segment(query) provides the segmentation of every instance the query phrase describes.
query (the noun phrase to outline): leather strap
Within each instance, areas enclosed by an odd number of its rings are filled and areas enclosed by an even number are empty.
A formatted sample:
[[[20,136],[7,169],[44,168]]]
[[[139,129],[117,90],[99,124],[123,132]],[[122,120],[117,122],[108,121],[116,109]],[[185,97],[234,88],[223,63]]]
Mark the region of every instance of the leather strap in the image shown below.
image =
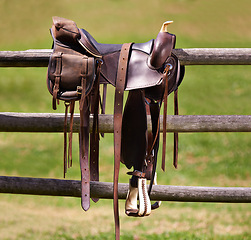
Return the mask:
[[[69,102],[65,102],[65,112],[64,127],[64,178],[65,178],[67,171],[67,123],[68,109],[70,105],[70,103]]]
[[[162,165],[161,167],[164,172],[165,170],[165,162],[166,144],[166,123],[167,111],[167,107],[168,89],[168,75],[170,66],[168,64],[164,72],[163,81],[165,81],[165,89],[163,98],[164,102],[163,122],[163,140],[162,157]]]
[[[101,114],[105,114],[106,101],[107,89],[107,84],[103,84],[103,88],[102,103],[101,101],[101,97],[100,100],[101,110]],[[104,139],[104,133],[101,133],[101,135]]]
[[[90,205],[90,175],[88,159],[89,141],[89,114],[90,116],[88,105],[88,101],[86,100],[85,99],[83,109],[80,109],[80,113],[82,120],[82,125],[79,134],[79,150],[80,158],[81,178],[81,203],[83,210],[87,211],[89,209]]]
[[[178,166],[178,132],[174,132],[174,149],[173,164],[176,169]],[[179,115],[178,106],[178,90],[177,88],[174,92],[174,113],[175,115]]]
[[[101,65],[101,61],[99,61],[98,64],[96,76],[92,92],[91,93],[91,114],[93,114],[93,124],[92,131],[90,135],[90,181],[99,181],[99,127],[98,123],[99,103],[100,96],[99,93],[99,77]],[[92,198],[92,200],[96,203],[99,199],[97,198]]]
[[[133,43],[126,43],[122,45],[119,60],[117,74],[115,94],[114,115],[114,186],[113,190],[114,198],[114,207],[115,229],[115,234],[116,240],[120,238],[119,216],[118,195],[118,181],[120,164],[121,152],[121,136],[122,122],[123,100],[123,95],[125,87],[127,71],[127,67],[129,58],[130,48]]]
[[[153,162],[152,167],[151,180],[149,186],[148,191],[149,197],[151,192],[152,187],[155,177],[157,162],[157,158],[159,146],[159,137],[160,133],[159,130],[160,126],[159,125],[160,107],[158,103],[153,101],[151,101],[149,106],[150,108],[151,117],[152,125],[152,131],[154,142],[151,148],[151,152],[149,153],[153,154]],[[150,154],[149,158],[151,156]]]
[[[83,56],[83,67],[81,71],[81,98],[79,104],[79,108],[80,110],[83,109],[84,105],[84,103],[86,95],[86,77],[88,73],[88,58],[87,56]]]
[[[102,102],[101,107],[102,105],[101,113],[104,114],[105,114],[106,100],[107,88],[107,84],[103,84],[103,95]]]
[[[68,168],[72,167],[72,143],[73,127],[73,122],[74,118],[73,117],[74,115],[75,101],[71,101],[70,106],[70,115],[71,113],[70,120],[70,129],[69,136],[68,151]]]
[[[152,126],[152,131],[148,131],[146,140],[147,142],[147,154],[145,159],[146,163],[145,165],[144,163],[143,172],[145,173],[147,180],[151,180],[152,175],[153,161],[154,157],[153,156],[151,147],[153,143],[153,128]],[[151,112],[150,108],[151,100],[146,99],[146,96],[145,98],[145,105],[147,116],[149,119],[151,116]],[[151,118],[152,125],[153,127],[153,122]]]
[[[73,124],[73,117],[75,101],[67,102],[66,100],[65,105],[65,110],[64,129],[64,179],[67,172],[67,168],[70,168],[72,165],[72,142]],[[68,124],[67,125],[68,117],[68,110],[70,106],[70,114],[71,112],[70,121],[70,130],[68,136],[68,155],[67,152],[67,134],[68,128],[67,130]]]
[[[88,100],[86,96],[86,77],[88,69],[88,62],[87,57],[83,57],[84,64],[82,65],[84,66],[81,73],[82,78],[81,81],[81,85],[82,89],[81,98],[79,103],[80,117],[79,143],[80,164],[81,172],[81,203],[83,210],[87,211],[89,209],[90,205],[90,173],[88,160],[89,140],[89,116],[90,114],[89,109],[89,105]]]
[[[62,66],[62,55],[63,53],[61,52],[57,52],[59,53],[55,53],[54,56],[56,59],[56,68],[54,76],[55,76],[55,81],[53,91],[53,100],[52,105],[54,110],[56,110],[57,106],[57,95],[59,90],[59,86],[61,78]]]

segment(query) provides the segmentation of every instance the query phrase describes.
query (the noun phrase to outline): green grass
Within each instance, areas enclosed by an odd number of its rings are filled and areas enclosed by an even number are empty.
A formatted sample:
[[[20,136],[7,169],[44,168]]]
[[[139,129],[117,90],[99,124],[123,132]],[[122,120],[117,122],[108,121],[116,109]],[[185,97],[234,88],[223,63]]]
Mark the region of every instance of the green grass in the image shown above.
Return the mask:
[[[78,26],[87,29],[101,43],[143,42],[156,37],[162,23],[167,20],[174,20],[169,31],[177,35],[177,48],[214,47],[250,47],[251,30],[250,1],[246,0],[233,1],[225,0],[200,1],[194,0],[119,1],[109,0],[88,1],[72,0],[38,1],[28,0],[24,2],[1,0],[0,5],[0,50],[47,49],[51,47],[52,41],[48,30],[52,24],[51,17],[57,15],[77,21]],[[2,194],[0,200],[0,231],[2,239],[114,239],[112,202],[108,200],[101,200],[96,204],[92,204],[91,209],[85,214],[81,209],[79,199],[68,198],[12,195]],[[180,133],[179,154],[179,166],[176,171],[172,166],[172,134],[168,134],[167,169],[164,174],[158,165],[158,180],[159,184],[214,186],[237,186],[250,187],[251,173],[250,157],[251,153],[250,146],[251,138],[250,133]],[[251,219],[251,208],[249,204],[165,203],[148,218],[132,219],[123,214],[123,201],[121,201],[121,239],[221,239],[251,239],[250,223]],[[187,66],[185,78],[179,91],[180,114],[189,115],[215,115],[231,114],[250,115],[251,66]],[[63,135],[42,133],[0,133],[0,175],[59,178],[63,177]],[[53,112],[51,105],[51,97],[46,86],[46,68],[0,68],[0,112]],[[113,181],[113,134],[106,134],[104,139],[101,139],[100,154],[101,181]],[[73,167],[67,174],[67,179],[80,179],[78,159],[78,140],[75,134],[74,139]],[[109,88],[108,101],[108,113],[113,113],[113,88]],[[121,165],[120,182],[128,182],[127,169]],[[169,114],[173,112],[171,100],[169,101]],[[63,103],[56,112],[64,112]]]

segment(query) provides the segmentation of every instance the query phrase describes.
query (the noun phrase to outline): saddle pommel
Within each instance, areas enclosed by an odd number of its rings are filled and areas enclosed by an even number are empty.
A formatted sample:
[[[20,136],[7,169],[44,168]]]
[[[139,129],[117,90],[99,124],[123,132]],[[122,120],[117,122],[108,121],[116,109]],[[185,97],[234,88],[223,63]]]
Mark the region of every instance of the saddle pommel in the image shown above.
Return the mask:
[[[175,35],[172,34],[167,31],[167,26],[174,22],[172,21],[167,21],[163,23],[163,24],[160,31],[155,39],[151,55],[149,57],[148,62],[150,67],[154,69],[158,69],[161,68],[169,56],[171,56],[172,49],[174,48],[175,44],[175,39],[176,39]]]
[[[163,23],[161,28],[160,31],[161,32],[169,32],[167,30],[167,26],[173,23],[173,21],[167,21]]]

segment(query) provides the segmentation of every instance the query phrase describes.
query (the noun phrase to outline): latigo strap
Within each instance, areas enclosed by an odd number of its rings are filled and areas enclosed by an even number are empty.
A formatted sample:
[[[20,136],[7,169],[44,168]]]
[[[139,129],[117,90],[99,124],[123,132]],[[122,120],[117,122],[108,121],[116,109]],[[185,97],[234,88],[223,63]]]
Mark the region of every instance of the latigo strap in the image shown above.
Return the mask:
[[[80,158],[81,178],[81,203],[83,210],[87,211],[90,207],[90,174],[88,158],[89,148],[89,116],[90,114],[87,101],[85,101],[84,104],[84,108],[80,110],[80,114],[83,119],[83,123],[80,130],[79,135],[79,152]]]
[[[119,239],[120,234],[119,219],[118,193],[118,181],[120,164],[121,152],[121,137],[122,121],[123,101],[123,97],[125,86],[128,62],[129,58],[130,48],[133,43],[126,43],[122,46],[120,54],[117,74],[115,94],[114,115],[114,187],[113,191],[114,197],[114,207],[115,229],[115,233],[116,239]]]

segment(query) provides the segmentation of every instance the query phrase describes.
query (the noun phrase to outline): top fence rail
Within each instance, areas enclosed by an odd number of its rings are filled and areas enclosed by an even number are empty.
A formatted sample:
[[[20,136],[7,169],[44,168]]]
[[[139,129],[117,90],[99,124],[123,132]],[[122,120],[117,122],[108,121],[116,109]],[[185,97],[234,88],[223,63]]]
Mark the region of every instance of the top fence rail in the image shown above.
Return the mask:
[[[174,49],[173,53],[177,55],[182,65],[251,65],[251,48],[191,48],[189,49]],[[38,50],[14,51],[0,51],[0,67],[47,67],[49,58],[53,50],[47,49],[36,49]]]

